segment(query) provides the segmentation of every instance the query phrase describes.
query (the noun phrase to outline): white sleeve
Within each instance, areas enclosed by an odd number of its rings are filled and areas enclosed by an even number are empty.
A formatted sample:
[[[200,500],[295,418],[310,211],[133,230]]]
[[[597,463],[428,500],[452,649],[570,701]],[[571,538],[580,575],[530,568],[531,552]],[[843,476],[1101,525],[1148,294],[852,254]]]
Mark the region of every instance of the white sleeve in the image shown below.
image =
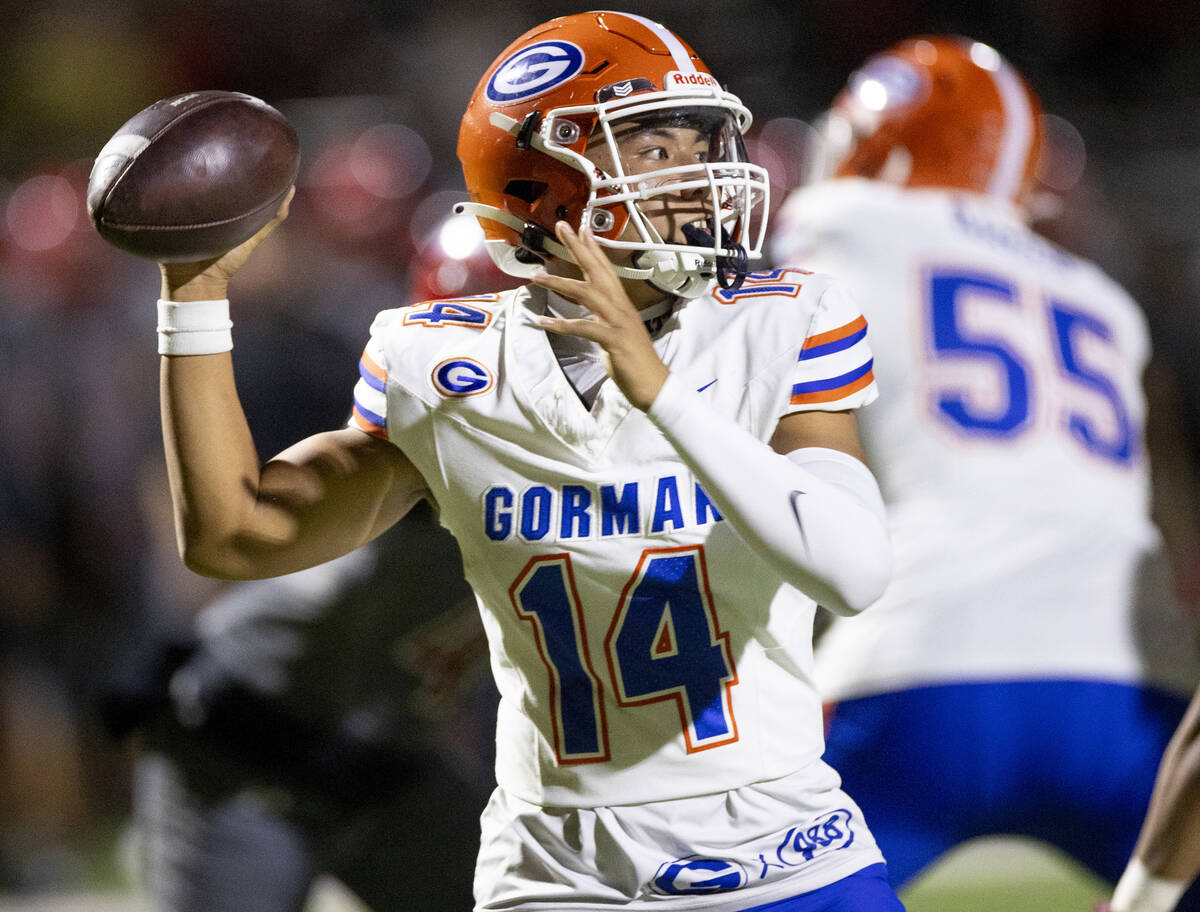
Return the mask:
[[[867,321],[841,282],[831,280],[820,294],[819,303],[807,328],[807,334],[792,366],[790,396],[782,414],[813,410],[842,411],[867,405],[877,398],[878,390],[874,380],[874,359],[867,337]]]
[[[871,473],[862,463],[839,451],[815,448],[798,450],[788,456],[780,455],[735,422],[713,412],[685,382],[671,374],[647,414],[669,440],[742,539],[775,566],[784,579],[833,612],[843,615],[857,614],[880,597],[891,574],[891,548],[880,493]]]

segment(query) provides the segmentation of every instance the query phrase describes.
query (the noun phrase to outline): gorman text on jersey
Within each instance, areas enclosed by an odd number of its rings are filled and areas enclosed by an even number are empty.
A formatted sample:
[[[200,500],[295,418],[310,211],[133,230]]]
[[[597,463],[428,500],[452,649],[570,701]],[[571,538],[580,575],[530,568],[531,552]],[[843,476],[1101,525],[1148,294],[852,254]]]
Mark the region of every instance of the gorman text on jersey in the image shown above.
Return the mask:
[[[644,534],[667,534],[688,526],[699,526],[722,520],[720,512],[697,482],[670,475],[651,480],[598,485],[566,484],[560,486],[534,485],[518,492],[505,485],[491,486],[482,499],[482,516],[485,533],[493,541],[505,541],[515,534],[528,541],[581,539]]]

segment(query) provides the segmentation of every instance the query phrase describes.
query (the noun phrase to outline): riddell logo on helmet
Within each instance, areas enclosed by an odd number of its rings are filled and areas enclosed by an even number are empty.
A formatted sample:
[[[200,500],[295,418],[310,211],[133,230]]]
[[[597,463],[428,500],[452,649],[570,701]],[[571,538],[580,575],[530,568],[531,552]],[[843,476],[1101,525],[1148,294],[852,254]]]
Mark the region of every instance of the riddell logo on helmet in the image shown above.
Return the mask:
[[[695,72],[686,74],[679,71],[671,71],[664,77],[664,85],[667,90],[691,89],[699,87],[716,89],[720,89],[720,83],[709,73]]]

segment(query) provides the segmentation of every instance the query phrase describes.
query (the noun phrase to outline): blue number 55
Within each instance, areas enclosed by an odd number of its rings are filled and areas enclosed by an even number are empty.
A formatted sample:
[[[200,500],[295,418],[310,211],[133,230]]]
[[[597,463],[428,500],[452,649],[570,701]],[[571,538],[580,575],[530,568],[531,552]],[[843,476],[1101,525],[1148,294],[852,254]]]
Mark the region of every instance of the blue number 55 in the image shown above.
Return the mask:
[[[1025,333],[1021,323],[1028,318],[1016,284],[1000,276],[972,270],[940,267],[927,270],[924,287],[928,315],[929,351],[935,362],[961,358],[990,368],[1001,392],[999,405],[975,402],[968,391],[947,385],[934,391],[934,407],[939,418],[968,435],[1010,440],[1029,432],[1037,394],[1034,366],[1016,343],[1017,332]],[[1080,357],[1086,345],[1112,346],[1114,338],[1111,328],[1100,318],[1076,306],[1048,297],[1044,302],[1056,375],[1065,383],[1099,396],[1112,412],[1108,428],[1100,428],[1094,417],[1072,408],[1065,409],[1062,426],[1072,439],[1092,454],[1121,465],[1128,465],[1136,455],[1136,437],[1127,408],[1113,379]],[[1011,311],[1011,319],[1012,335],[969,331],[963,324],[964,302],[970,297]]]

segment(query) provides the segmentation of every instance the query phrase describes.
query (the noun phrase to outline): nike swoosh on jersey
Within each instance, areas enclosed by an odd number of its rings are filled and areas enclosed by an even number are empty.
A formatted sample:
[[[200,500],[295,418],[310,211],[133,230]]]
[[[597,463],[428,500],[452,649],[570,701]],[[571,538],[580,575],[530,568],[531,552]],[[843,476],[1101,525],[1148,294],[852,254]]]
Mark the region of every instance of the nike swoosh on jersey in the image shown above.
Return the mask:
[[[790,495],[790,500],[805,551],[809,551],[809,546],[803,520],[801,515],[799,501],[806,492],[799,490],[793,490]]]
[[[701,387],[697,389],[697,393],[702,392],[716,383],[718,378],[714,378],[713,380]]]

